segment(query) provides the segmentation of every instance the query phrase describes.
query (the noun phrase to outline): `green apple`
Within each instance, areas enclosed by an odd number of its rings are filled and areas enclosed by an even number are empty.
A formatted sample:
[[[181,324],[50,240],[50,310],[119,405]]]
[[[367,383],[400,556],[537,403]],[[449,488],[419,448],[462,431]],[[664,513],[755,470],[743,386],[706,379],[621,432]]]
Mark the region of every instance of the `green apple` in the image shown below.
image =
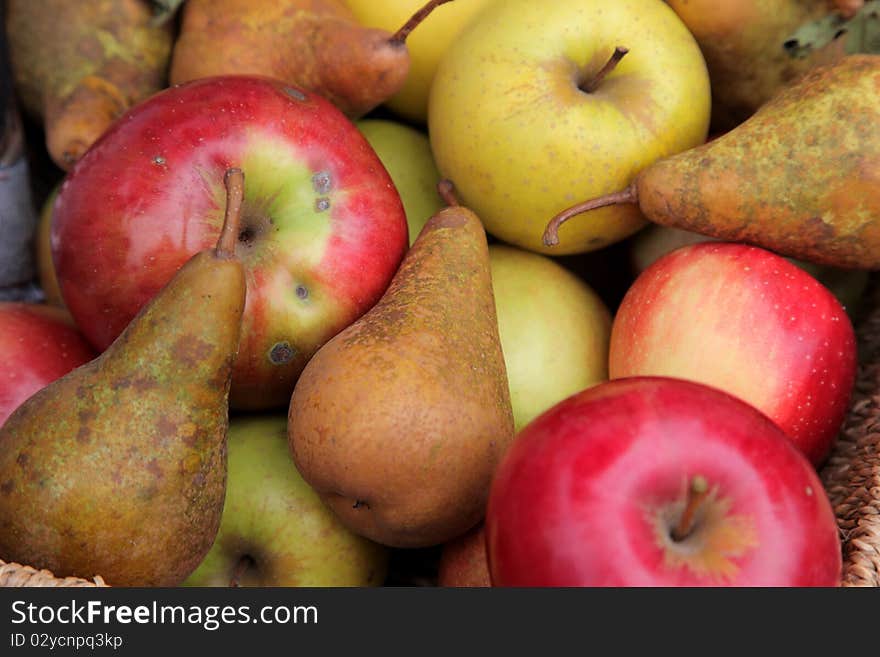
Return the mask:
[[[219,531],[211,549],[197,569],[183,583],[187,586],[277,586],[292,587],[315,586],[378,586],[383,584],[388,571],[389,549],[349,532],[298,473],[287,447],[286,415],[232,416],[228,434],[228,475],[226,499]]]
[[[492,0],[459,0],[438,6],[407,38],[406,42],[410,57],[410,68],[404,86],[384,105],[406,120],[418,124],[426,123],[429,92],[437,66],[444,52],[448,49],[464,26],[485,6]],[[425,4],[425,0],[343,0],[361,24],[394,32]]]
[[[534,251],[561,255],[596,250],[627,237],[644,225],[645,220],[633,203],[592,211],[589,221],[565,224],[559,232],[560,245],[547,248],[541,238],[548,221],[562,210],[581,201],[624,189],[639,171],[656,160],[705,142],[710,114],[710,82],[701,50],[683,22],[662,0],[557,0],[549,4],[526,0],[509,0],[490,4],[467,25],[440,61],[430,92],[428,126],[432,149],[440,172],[455,184],[463,202],[480,216],[488,232],[503,241]]]
[[[437,190],[440,175],[434,161],[429,139],[425,132],[397,121],[381,119],[363,119],[355,123],[373,148],[390,175],[398,191],[405,210],[409,232],[409,244],[413,243],[421,229],[431,216],[445,206]]]
[[[599,296],[581,279],[549,257],[506,245],[494,244],[489,247],[491,270],[501,342],[508,376],[515,426],[517,431],[538,415],[566,397],[607,379],[607,366],[611,324],[611,314]]]

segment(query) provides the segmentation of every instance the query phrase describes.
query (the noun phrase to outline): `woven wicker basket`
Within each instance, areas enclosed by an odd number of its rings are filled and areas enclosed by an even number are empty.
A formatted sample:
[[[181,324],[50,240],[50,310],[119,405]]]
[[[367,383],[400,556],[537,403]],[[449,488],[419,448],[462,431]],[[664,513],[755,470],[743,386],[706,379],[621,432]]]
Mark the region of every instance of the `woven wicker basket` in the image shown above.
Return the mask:
[[[843,560],[842,586],[880,587],[880,274],[874,275],[855,323],[859,344],[859,372],[848,415],[832,455],[820,473],[838,520],[842,542]],[[0,560],[0,587],[103,587],[108,586],[99,575],[90,580],[71,577],[57,578],[51,572]],[[434,562],[429,560],[412,568],[418,573],[396,572],[391,574],[396,585],[431,585],[431,581],[425,581],[425,564],[433,568]]]
[[[874,273],[861,311],[855,322],[859,345],[859,371],[848,415],[831,457],[820,473],[838,519],[843,551],[842,586],[880,586],[880,275]]]
[[[73,577],[60,578],[54,576],[49,570],[38,570],[29,566],[25,566],[15,563],[6,563],[0,559],[0,586],[5,587],[106,587],[107,585],[101,577],[97,576],[92,580]]]

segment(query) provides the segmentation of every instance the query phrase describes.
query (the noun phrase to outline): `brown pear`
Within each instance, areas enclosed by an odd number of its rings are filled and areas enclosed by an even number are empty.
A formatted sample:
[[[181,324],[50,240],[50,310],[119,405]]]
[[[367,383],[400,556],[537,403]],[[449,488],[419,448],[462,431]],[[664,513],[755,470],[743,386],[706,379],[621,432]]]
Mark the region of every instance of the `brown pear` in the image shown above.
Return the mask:
[[[245,294],[244,267],[234,255],[242,193],[242,173],[235,169],[227,173],[227,218],[216,249],[201,252],[190,259],[101,355],[42,389],[21,405],[0,429],[0,554],[4,559],[50,570],[57,576],[102,577],[112,586],[177,586],[199,564],[212,545],[218,529],[225,495],[228,401],[232,364],[237,353]]]
[[[724,132],[736,126],[752,114],[781,88],[789,84],[830,55],[830,51],[815,51],[804,57],[795,57],[786,50],[785,44],[792,34],[805,24],[827,15],[831,8],[827,0],[686,0],[666,0],[697,40],[706,61],[712,88],[712,132]]]
[[[468,530],[483,518],[490,481],[498,461],[514,435],[514,425],[494,302],[486,234],[477,215],[455,203],[448,188],[443,188],[450,205],[433,216],[419,234],[383,297],[371,310],[323,346],[308,363],[292,393],[288,421],[289,444],[299,472],[352,531],[391,547],[424,547],[440,544]]]
[[[880,266],[880,55],[851,55],[833,64],[815,68],[797,82],[784,89],[747,120],[724,135],[701,146],[657,161],[640,171],[626,190],[573,206],[551,219],[544,233],[544,243],[550,247],[565,237],[558,228],[575,215],[613,203],[637,203],[645,217],[656,224],[679,228],[723,240],[750,243],[790,257],[833,267],[874,270]]]
[[[431,0],[394,34],[360,25],[351,11],[339,0],[189,0],[183,5],[180,33],[174,47],[170,72],[170,83],[175,84],[213,75],[236,74],[267,75],[324,96],[351,118],[362,116],[395,94],[402,86],[408,74],[410,61],[405,38],[434,8],[451,0]]]
[[[7,0],[5,22],[9,43],[9,51],[17,92],[27,113],[43,120],[47,149],[53,161],[66,171],[125,110],[166,86],[168,63],[171,55],[174,33],[172,21],[156,21],[150,3],[143,0],[90,0],[86,3],[67,0]]]

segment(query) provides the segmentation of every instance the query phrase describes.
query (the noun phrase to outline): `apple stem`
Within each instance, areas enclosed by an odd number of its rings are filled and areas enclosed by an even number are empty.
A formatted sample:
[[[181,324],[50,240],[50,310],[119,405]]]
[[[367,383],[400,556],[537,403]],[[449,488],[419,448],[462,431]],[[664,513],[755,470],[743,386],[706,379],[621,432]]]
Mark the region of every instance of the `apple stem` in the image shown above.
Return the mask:
[[[696,475],[691,480],[688,491],[686,504],[681,516],[677,525],[673,530],[671,535],[674,541],[679,542],[688,537],[693,528],[696,513],[701,504],[708,494],[708,484],[704,476]]]
[[[461,206],[460,204],[454,190],[454,185],[451,180],[443,179],[438,183],[437,188],[439,194],[443,200],[448,206],[453,207]]]
[[[239,237],[241,213],[244,185],[244,174],[240,168],[230,168],[225,172],[224,181],[227,192],[224,222],[215,251],[216,257],[228,259],[233,257],[235,253],[235,247]]]
[[[229,587],[240,587],[241,579],[247,569],[256,563],[250,555],[243,555],[239,560],[230,579]]]
[[[425,5],[411,16],[406,22],[389,40],[390,45],[401,46],[405,44],[406,39],[413,30],[437,7],[452,0],[430,0]]]
[[[621,46],[617,46],[609,59],[606,63],[592,79],[581,84],[578,88],[587,93],[593,93],[599,86],[604,79],[617,65],[624,56],[629,52],[628,48]]]
[[[638,202],[638,193],[636,181],[634,181],[624,190],[586,201],[568,208],[556,215],[548,222],[543,235],[543,244],[549,247],[559,244],[558,230],[561,225],[573,217],[591,210],[612,205]]]

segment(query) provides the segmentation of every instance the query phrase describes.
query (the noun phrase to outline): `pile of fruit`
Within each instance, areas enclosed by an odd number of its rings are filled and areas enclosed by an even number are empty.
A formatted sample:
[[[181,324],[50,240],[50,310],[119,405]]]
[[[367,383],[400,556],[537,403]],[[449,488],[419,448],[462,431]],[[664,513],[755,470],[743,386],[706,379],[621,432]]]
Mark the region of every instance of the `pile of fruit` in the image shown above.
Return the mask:
[[[10,91],[0,158],[21,173],[0,179],[0,215],[8,241],[1,254],[0,344],[0,560],[118,586],[838,586],[844,567],[838,522],[818,473],[830,456],[851,403],[859,357],[852,319],[865,305],[870,273],[880,261],[880,2],[817,0],[430,0],[94,0],[6,0],[4,16]]]

